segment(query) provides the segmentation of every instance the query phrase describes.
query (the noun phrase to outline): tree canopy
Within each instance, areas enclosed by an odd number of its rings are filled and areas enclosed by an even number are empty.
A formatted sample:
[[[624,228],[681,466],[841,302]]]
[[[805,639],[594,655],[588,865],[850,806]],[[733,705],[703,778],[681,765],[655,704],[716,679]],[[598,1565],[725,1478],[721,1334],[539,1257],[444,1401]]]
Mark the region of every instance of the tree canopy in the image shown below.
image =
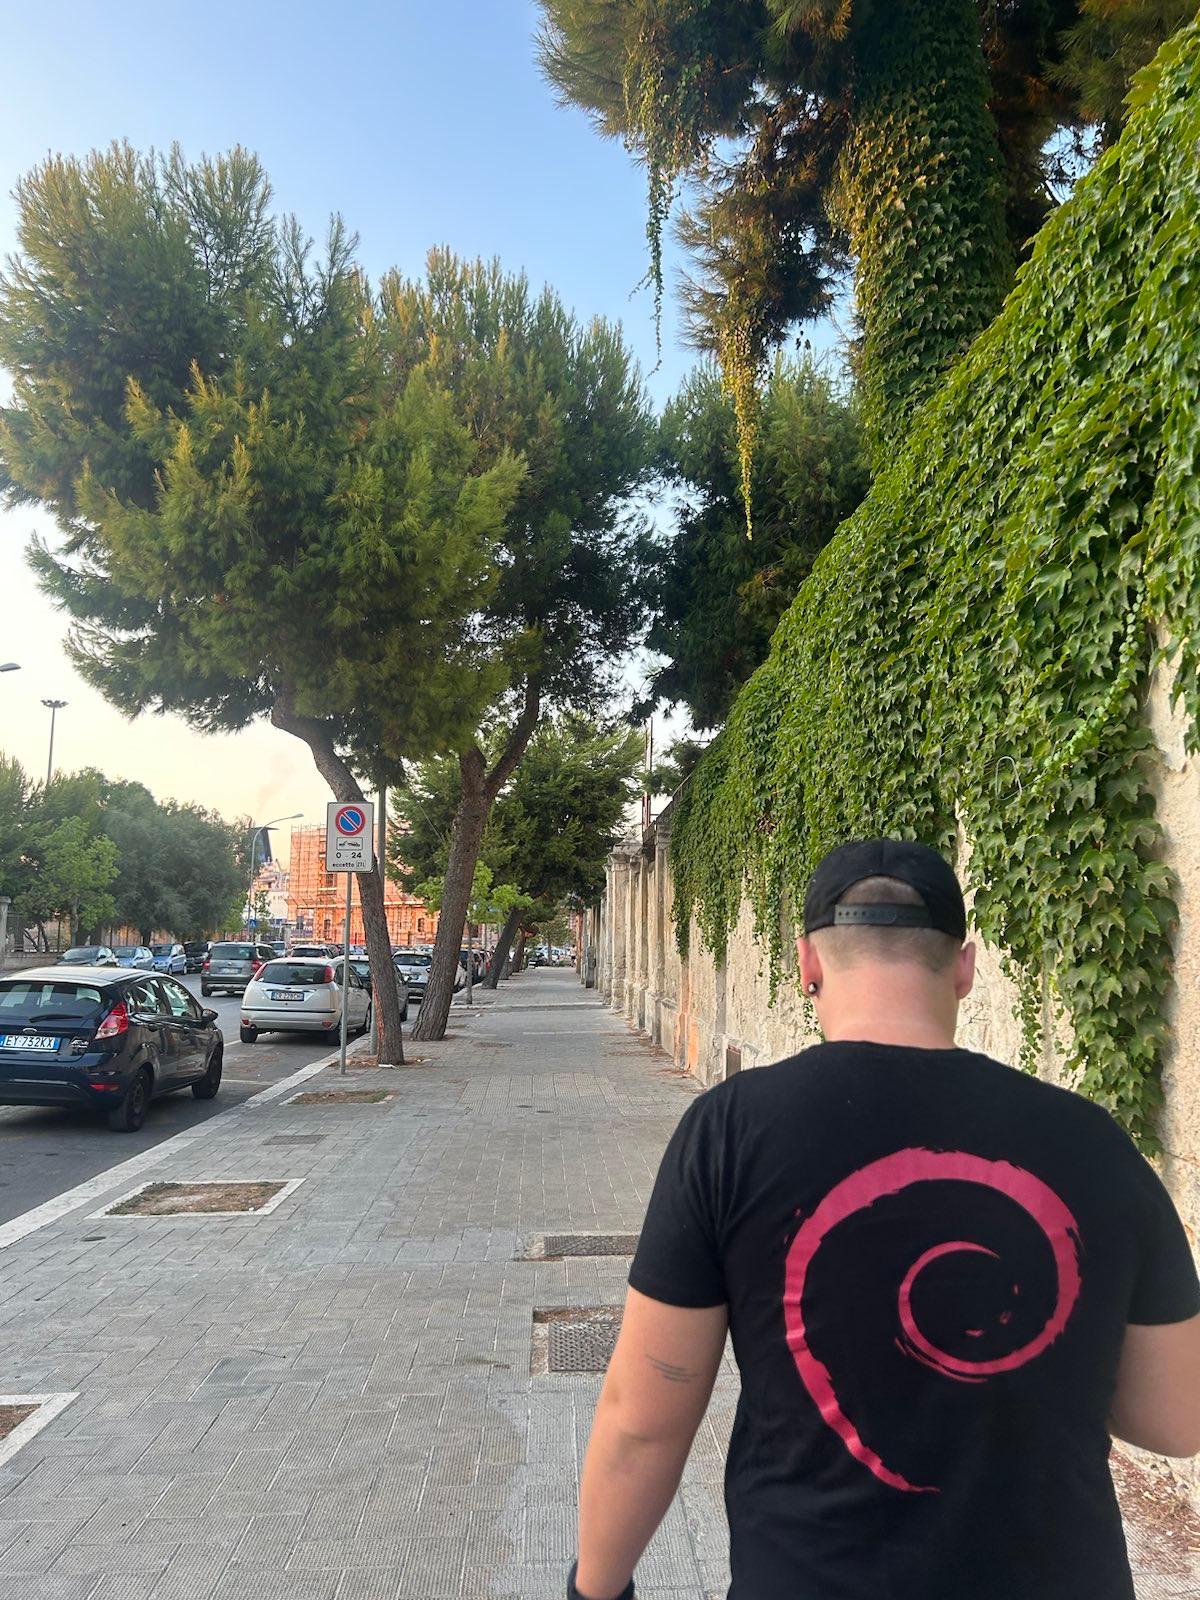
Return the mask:
[[[606,858],[620,833],[622,819],[637,790],[643,755],[641,734],[628,728],[607,729],[578,715],[565,714],[547,719],[535,734],[520,765],[491,812],[482,840],[479,863],[490,875],[487,885],[498,905],[510,913],[498,946],[497,973],[518,926],[536,904],[546,910],[563,902],[576,905],[591,903],[604,885]],[[393,829],[390,848],[394,874],[413,887],[447,875],[455,820],[461,804],[459,771],[454,761],[444,760],[418,764],[392,799],[402,822]],[[500,884],[509,903],[494,893]]]
[[[668,659],[651,677],[645,710],[662,701],[685,704],[697,729],[720,726],[739,687],[766,656],[772,634],[819,552],[869,488],[869,471],[854,397],[808,361],[779,358],[764,388],[754,469],[755,539],[745,539],[734,406],[716,368],[708,363],[692,373],[665,409],[660,425],[658,466],[670,494],[672,525],[657,554],[649,600],[652,619],[647,645]]]
[[[106,926],[131,926],[145,942],[160,930],[183,938],[208,933],[226,925],[236,909],[243,884],[236,848],[237,830],[204,808],[157,801],[142,784],[109,780],[94,768],[55,776],[49,784],[32,784],[17,761],[0,756],[0,891],[10,895],[22,920],[40,925],[60,918],[72,921],[72,935]]]
[[[885,0],[542,0],[541,62],[561,98],[588,111],[602,133],[622,139],[648,168],[651,275],[661,290],[661,233],[676,190],[686,184],[693,201],[679,226],[696,268],[683,293],[697,343],[719,355],[735,396],[747,463],[753,452],[753,380],[766,351],[793,326],[827,310],[833,285],[849,261],[856,264],[862,374],[869,427],[881,459],[940,375],[997,310],[1013,266],[1054,204],[1061,156],[1052,135],[1097,124],[1102,141],[1119,131],[1121,97],[1134,72],[1190,10],[1179,0]]]
[[[393,293],[374,294],[354,262],[354,240],[336,218],[320,258],[290,219],[272,217],[270,188],[257,160],[243,151],[189,166],[177,152],[159,161],[118,145],[83,161],[49,159],[18,186],[20,252],[0,281],[0,359],[14,371],[13,402],[0,410],[0,484],[10,501],[42,501],[57,517],[61,546],[36,545],[32,556],[46,590],[74,619],[70,649],[83,675],[125,711],[175,710],[201,729],[238,728],[261,714],[305,741],[337,799],[362,798],[359,775],[382,776],[389,763],[467,738],[507,679],[506,663],[481,615],[499,577],[498,540],[525,468],[502,444],[481,461],[480,445],[429,361],[416,357],[397,322],[406,313]],[[361,884],[372,966],[379,970],[385,1060],[399,1052],[399,1005],[382,976],[391,965],[380,878],[366,873]]]
[[[642,521],[630,508],[630,498],[648,474],[653,424],[636,366],[618,329],[596,318],[581,324],[549,289],[534,294],[523,274],[505,274],[496,263],[461,261],[447,251],[434,251],[421,283],[391,275],[382,286],[399,363],[420,362],[445,386],[485,463],[518,451],[525,468],[501,535],[497,581],[480,609],[479,626],[504,665],[504,678],[478,736],[448,743],[458,754],[460,801],[454,821],[433,966],[415,1037],[438,1038],[444,1029],[474,868],[491,806],[518,764],[546,706],[596,709],[612,688],[616,662],[644,627],[643,578],[650,544]]]

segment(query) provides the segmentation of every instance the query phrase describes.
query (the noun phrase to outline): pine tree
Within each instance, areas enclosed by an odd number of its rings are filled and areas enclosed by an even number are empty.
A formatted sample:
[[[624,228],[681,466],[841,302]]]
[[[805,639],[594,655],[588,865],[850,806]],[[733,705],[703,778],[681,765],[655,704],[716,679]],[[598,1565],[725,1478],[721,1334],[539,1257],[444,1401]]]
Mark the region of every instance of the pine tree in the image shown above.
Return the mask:
[[[354,263],[354,241],[336,218],[319,259],[295,223],[270,217],[270,189],[258,163],[243,151],[190,167],[177,152],[159,163],[119,146],[81,161],[51,159],[18,187],[20,253],[0,283],[0,359],[16,374],[12,404],[0,410],[0,485],[11,502],[43,502],[57,517],[62,544],[34,546],[33,559],[46,590],[74,619],[70,650],[83,675],[127,713],[175,710],[201,730],[236,729],[261,716],[305,741],[337,800],[362,799],[362,778],[377,779],[402,759],[468,736],[506,676],[497,649],[471,625],[496,586],[496,545],[524,469],[503,447],[486,459],[427,362],[407,359],[387,295],[377,298]],[[402,1060],[399,1017],[379,872],[359,879],[386,1061]]]
[[[414,1038],[441,1038],[447,1020],[473,872],[491,808],[518,766],[547,706],[593,708],[606,698],[615,661],[643,628],[643,576],[649,544],[627,501],[647,473],[653,429],[639,375],[619,331],[598,318],[582,325],[548,288],[535,295],[524,276],[505,274],[496,263],[460,261],[447,251],[434,251],[423,283],[391,277],[384,284],[385,342],[400,363],[422,362],[451,396],[485,463],[517,452],[527,466],[503,528],[495,585],[479,610],[478,630],[491,647],[500,673],[489,713],[462,739],[447,741],[458,757],[460,799],[453,823],[434,958]]]

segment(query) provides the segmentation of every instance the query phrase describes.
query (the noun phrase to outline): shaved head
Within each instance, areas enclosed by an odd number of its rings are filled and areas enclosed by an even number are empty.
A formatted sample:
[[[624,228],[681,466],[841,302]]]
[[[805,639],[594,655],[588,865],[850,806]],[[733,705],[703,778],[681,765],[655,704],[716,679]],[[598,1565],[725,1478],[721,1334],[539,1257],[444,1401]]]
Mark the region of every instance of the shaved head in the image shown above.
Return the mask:
[[[817,929],[809,936],[822,961],[835,968],[850,968],[866,962],[915,962],[934,974],[950,970],[962,946],[961,942],[936,929],[869,925],[836,925]],[[908,884],[894,878],[877,876],[861,880],[849,888],[839,899],[838,905],[924,905],[921,895]]]

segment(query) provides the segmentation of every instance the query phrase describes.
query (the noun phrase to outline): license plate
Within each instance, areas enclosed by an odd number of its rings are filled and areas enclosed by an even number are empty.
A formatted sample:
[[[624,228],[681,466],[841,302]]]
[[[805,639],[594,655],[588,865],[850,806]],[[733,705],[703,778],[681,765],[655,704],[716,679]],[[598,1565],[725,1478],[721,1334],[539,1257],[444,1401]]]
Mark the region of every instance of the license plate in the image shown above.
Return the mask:
[[[21,1035],[3,1035],[0,1039],[0,1047],[10,1050],[56,1051],[60,1048],[61,1038],[53,1036]]]
[[[268,997],[275,1001],[302,1001],[305,997],[305,990],[271,990]]]

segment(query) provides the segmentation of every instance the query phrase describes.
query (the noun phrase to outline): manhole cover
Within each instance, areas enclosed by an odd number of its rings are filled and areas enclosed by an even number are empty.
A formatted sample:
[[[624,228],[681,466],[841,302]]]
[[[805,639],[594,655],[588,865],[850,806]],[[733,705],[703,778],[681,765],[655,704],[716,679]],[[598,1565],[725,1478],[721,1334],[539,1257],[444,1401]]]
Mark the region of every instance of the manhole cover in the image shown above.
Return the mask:
[[[634,1233],[614,1234],[549,1234],[541,1241],[540,1259],[555,1260],[566,1258],[609,1257],[632,1256],[636,1250],[639,1235]]]
[[[278,1135],[270,1137],[264,1142],[269,1145],[286,1146],[302,1146],[323,1142],[327,1136],[318,1134],[299,1134],[295,1135]]]
[[[593,1374],[605,1372],[614,1350],[620,1330],[622,1312],[619,1306],[561,1308],[534,1311],[532,1371],[536,1373]]]

